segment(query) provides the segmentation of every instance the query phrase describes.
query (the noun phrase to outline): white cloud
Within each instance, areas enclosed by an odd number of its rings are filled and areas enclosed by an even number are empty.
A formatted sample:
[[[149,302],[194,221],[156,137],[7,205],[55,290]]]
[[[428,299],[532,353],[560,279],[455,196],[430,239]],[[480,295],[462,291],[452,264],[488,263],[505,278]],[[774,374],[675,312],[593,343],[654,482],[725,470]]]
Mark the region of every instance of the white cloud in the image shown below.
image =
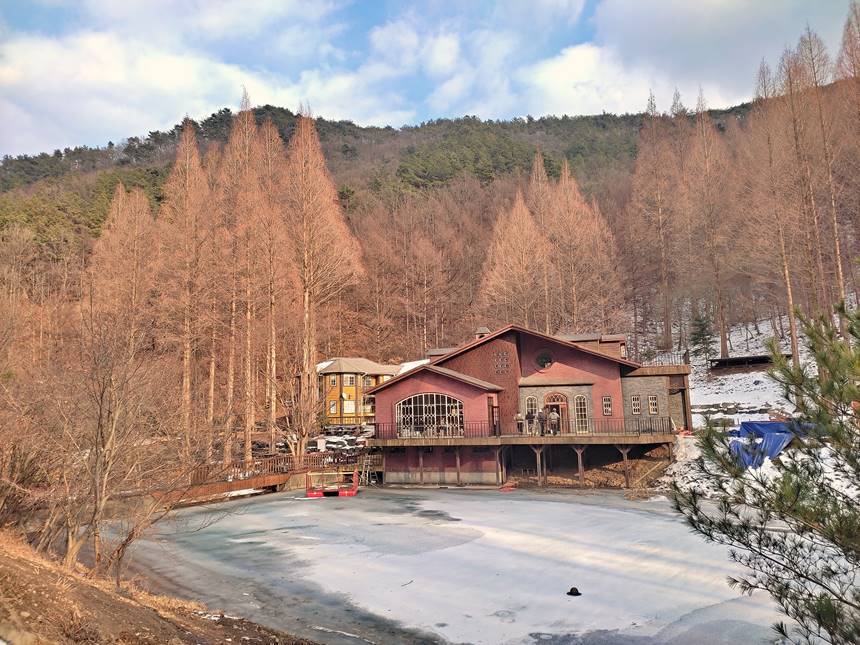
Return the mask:
[[[396,20],[370,30],[370,40],[374,54],[384,61],[405,71],[413,67],[417,60],[421,39],[415,28],[406,19]]]
[[[214,60],[199,52],[173,49],[104,32],[84,32],[57,39],[28,35],[15,36],[0,45],[0,118],[5,125],[1,153],[37,152],[87,143],[96,144],[173,125],[185,114],[200,118],[226,105],[236,105],[244,84],[255,104],[271,103],[296,109],[300,101],[308,101],[316,114],[330,118],[349,119],[368,124],[403,123],[415,117],[396,93],[374,86],[378,79],[390,77],[391,71],[383,65],[343,73],[314,70],[304,72],[295,80]]]
[[[458,34],[449,32],[431,36],[425,44],[423,50],[424,64],[425,68],[431,76],[438,77],[446,76],[456,72],[460,62],[460,39]]]
[[[591,20],[595,35],[591,42],[581,42],[584,0],[500,0],[491,7],[430,1],[391,15],[384,23],[356,32],[355,12],[365,10],[351,0],[122,0],[34,0],[63,6],[73,16],[56,34],[20,32],[0,21],[0,118],[3,125],[0,153],[36,152],[71,145],[100,143],[173,125],[185,114],[200,118],[225,105],[236,105],[243,84],[250,90],[252,101],[294,108],[306,100],[317,115],[365,124],[396,125],[430,117],[474,114],[486,119],[530,115],[640,111],[651,88],[665,110],[677,84],[688,104],[693,104],[700,83],[711,106],[729,105],[749,98],[754,71],[762,55],[774,59],[784,45],[794,43],[808,21],[833,49],[837,44],[846,6],[840,1],[811,3],[806,0],[597,0]]]
[[[605,111],[619,113],[644,111],[649,90],[653,90],[660,105],[667,109],[675,86],[674,80],[664,72],[644,65],[634,66],[625,65],[618,54],[611,49],[591,44],[581,44],[564,49],[559,55],[519,70],[517,75],[524,88],[528,111],[533,114],[593,114]],[[711,104],[727,104],[739,101],[743,97],[727,95],[718,87],[704,83],[703,89]],[[695,85],[680,85],[682,94],[694,97],[698,91]]]
[[[757,0],[753,2],[737,0],[636,0],[602,0],[595,9],[596,43],[615,51],[624,66],[631,68],[643,65],[660,71],[679,85],[711,84],[720,88],[727,100],[750,97],[756,70],[763,57],[775,62],[784,46],[794,45],[808,22],[834,50],[838,45],[847,2],[810,2],[806,0]],[[725,106],[712,99],[711,105]]]

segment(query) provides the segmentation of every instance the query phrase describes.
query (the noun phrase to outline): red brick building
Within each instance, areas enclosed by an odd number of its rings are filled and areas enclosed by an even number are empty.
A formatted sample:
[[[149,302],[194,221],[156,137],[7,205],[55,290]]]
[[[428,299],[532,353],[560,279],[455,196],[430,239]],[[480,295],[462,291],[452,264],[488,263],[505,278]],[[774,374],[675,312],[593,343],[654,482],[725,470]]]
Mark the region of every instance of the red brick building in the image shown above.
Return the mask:
[[[481,329],[474,340],[459,347],[431,352],[432,361],[400,375],[366,392],[375,397],[376,433],[370,444],[382,449],[385,483],[501,484],[512,469],[533,474],[543,482],[550,471],[572,466],[582,478],[589,446],[604,446],[626,462],[628,451],[672,443],[677,430],[690,427],[691,418],[688,391],[688,364],[642,365],[627,358],[624,335],[589,335],[549,336],[517,326],[509,326],[491,333]]]

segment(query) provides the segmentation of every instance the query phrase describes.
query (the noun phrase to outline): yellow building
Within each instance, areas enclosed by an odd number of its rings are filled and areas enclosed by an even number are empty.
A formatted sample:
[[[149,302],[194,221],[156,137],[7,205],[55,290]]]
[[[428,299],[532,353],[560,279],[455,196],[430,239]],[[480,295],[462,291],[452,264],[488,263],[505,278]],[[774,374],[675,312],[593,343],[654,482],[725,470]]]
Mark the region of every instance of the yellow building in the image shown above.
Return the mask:
[[[366,423],[372,423],[375,419],[375,411],[372,397],[366,400],[363,393],[397,375],[401,369],[401,365],[384,365],[361,357],[337,357],[322,362],[317,365],[320,399],[323,403],[324,426],[359,426]]]

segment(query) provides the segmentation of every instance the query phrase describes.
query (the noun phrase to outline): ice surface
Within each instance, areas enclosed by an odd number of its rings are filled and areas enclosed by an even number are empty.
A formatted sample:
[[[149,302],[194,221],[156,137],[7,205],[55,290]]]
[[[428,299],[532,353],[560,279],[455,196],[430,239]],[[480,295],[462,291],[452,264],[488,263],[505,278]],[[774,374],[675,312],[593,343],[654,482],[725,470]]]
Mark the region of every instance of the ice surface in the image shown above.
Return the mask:
[[[150,567],[149,575],[169,591],[176,591],[234,613],[325,642],[408,642],[529,643],[545,640],[556,643],[735,643],[739,633],[748,644],[773,640],[769,625],[779,617],[765,596],[740,597],[726,585],[726,576],[735,571],[724,549],[692,535],[664,498],[632,502],[612,493],[459,491],[363,491],[357,498],[303,501],[285,493],[219,506],[236,511],[212,525],[197,531],[162,528],[163,550],[153,541],[142,542],[136,558]],[[179,527],[200,524],[219,507],[182,510]],[[584,595],[571,598],[564,593],[575,585]]]

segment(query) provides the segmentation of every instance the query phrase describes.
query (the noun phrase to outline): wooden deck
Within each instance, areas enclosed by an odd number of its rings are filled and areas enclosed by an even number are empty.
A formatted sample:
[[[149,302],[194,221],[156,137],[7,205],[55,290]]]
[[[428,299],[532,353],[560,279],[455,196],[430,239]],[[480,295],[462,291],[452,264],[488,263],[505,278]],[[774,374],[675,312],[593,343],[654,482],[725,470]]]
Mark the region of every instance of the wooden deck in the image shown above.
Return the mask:
[[[604,445],[625,444],[636,445],[673,443],[676,435],[672,433],[628,435],[620,434],[591,434],[587,435],[567,434],[545,436],[523,435],[512,435],[477,437],[400,438],[380,439],[368,439],[370,447],[450,446],[494,446],[517,445]]]

